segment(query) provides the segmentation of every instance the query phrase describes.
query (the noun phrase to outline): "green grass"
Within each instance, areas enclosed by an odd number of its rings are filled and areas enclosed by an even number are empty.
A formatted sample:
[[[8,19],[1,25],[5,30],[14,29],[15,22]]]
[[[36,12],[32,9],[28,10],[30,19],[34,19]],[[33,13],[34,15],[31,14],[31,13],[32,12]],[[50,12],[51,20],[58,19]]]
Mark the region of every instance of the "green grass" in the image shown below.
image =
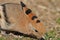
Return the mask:
[[[56,29],[58,28],[55,29],[51,30],[50,31],[46,33],[45,38],[45,40],[51,40],[49,39],[54,40],[60,40],[60,35],[58,38],[57,34],[58,34]],[[58,30],[59,30],[60,29],[58,29]],[[56,36],[57,36],[57,37],[56,38]]]
[[[54,39],[56,35],[56,33],[53,29],[51,32],[50,30],[47,34],[46,32],[45,39],[45,40],[49,40],[50,38]]]
[[[3,38],[5,37],[0,37],[0,40],[7,40]]]
[[[56,21],[59,25],[60,23],[60,19],[59,17]]]

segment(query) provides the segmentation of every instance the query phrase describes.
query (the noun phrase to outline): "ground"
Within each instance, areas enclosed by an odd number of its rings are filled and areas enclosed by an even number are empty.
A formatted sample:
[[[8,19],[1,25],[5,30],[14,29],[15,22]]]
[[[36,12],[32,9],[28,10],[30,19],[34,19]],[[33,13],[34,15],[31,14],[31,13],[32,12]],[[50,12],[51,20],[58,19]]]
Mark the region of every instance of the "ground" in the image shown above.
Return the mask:
[[[45,39],[48,40],[60,40],[60,0],[22,0],[27,6],[28,8],[32,9],[33,12],[38,16],[45,26],[46,28],[47,26],[47,32],[45,36]],[[0,40],[8,40],[10,39],[13,40],[36,40],[28,37],[16,38],[11,38],[11,36],[5,36],[2,35],[0,38]],[[19,3],[21,1],[19,0],[8,0],[10,1],[6,0],[0,0],[0,4],[7,3],[12,3],[10,2],[15,3]],[[8,37],[10,38],[8,39]]]

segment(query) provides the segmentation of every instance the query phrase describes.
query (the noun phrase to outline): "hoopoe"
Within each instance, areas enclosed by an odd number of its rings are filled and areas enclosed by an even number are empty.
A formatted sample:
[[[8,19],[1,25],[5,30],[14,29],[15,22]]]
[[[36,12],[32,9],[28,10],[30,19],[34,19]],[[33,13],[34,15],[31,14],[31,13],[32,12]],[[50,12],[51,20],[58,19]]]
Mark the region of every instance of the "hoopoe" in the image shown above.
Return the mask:
[[[22,2],[19,4],[11,3],[7,3],[0,6],[0,19],[1,23],[0,24],[1,24],[1,28],[4,29],[12,31],[15,31],[20,32],[24,34],[30,35],[34,35],[38,38],[41,38],[42,40],[42,36],[46,33],[46,29],[45,25],[44,27],[42,23],[37,16],[33,13],[32,14],[32,10],[27,8],[25,4]]]

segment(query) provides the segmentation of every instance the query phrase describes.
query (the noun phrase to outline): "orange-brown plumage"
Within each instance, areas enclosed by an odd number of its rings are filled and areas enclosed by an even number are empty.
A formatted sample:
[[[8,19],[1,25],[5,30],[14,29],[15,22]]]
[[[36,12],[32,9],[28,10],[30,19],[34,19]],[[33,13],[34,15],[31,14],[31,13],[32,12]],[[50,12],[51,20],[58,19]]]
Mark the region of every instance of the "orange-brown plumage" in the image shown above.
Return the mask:
[[[37,20],[40,20],[37,18],[36,17],[33,21],[32,18],[33,16],[37,16],[33,13],[31,12],[30,11],[28,15],[26,14],[26,10],[27,10],[29,9],[25,6],[24,5],[23,10],[27,16],[29,19],[31,23],[35,29],[35,30],[39,31],[36,33],[41,34],[38,36],[42,37],[46,32],[46,28],[43,24],[43,23],[39,21],[37,24]]]

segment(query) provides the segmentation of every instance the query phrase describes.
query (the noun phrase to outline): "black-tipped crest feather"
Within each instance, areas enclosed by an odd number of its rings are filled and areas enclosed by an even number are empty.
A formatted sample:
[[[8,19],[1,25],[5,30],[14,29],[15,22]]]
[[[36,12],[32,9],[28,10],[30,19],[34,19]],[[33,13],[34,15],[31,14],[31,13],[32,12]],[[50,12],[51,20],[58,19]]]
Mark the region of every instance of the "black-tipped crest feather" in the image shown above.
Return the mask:
[[[23,9],[23,7],[27,7],[26,6],[23,2],[20,2]]]

